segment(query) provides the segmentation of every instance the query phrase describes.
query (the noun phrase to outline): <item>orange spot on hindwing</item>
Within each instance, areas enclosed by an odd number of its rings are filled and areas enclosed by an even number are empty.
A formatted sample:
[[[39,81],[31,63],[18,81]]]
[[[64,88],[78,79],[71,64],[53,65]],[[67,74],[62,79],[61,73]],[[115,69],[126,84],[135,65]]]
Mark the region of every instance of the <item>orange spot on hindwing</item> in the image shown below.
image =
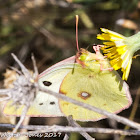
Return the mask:
[[[90,93],[83,91],[79,93],[78,92],[78,97],[80,97],[85,100],[89,98],[91,95]]]

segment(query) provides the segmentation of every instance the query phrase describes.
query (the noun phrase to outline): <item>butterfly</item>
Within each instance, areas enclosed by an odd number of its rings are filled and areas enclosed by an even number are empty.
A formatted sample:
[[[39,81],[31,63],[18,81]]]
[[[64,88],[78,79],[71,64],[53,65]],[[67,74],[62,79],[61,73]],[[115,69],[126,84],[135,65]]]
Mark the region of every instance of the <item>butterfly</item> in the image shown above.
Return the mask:
[[[39,77],[38,84],[42,87],[46,88],[55,92],[63,94],[71,98],[107,111],[113,113],[118,113],[127,108],[131,105],[132,100],[129,91],[128,85],[124,82],[116,71],[112,69],[109,62],[107,58],[102,55],[99,49],[99,46],[92,46],[96,53],[92,53],[82,48],[78,51],[76,55],[66,59],[52,66],[40,74]],[[39,91],[36,97],[28,111],[27,115],[34,117],[48,117],[67,116],[72,115],[74,120],[85,121],[97,121],[106,117],[93,111],[90,111],[81,107],[55,97],[46,93]],[[11,102],[9,102],[4,109],[4,114],[11,115],[15,115],[20,116],[22,112],[23,106],[21,106],[16,109],[16,106],[11,106]]]
[[[128,85],[124,82],[116,71],[111,68],[109,61],[100,51],[100,45],[93,45],[93,49],[96,53],[92,53],[83,48],[79,49],[78,44],[78,28],[76,28],[76,37],[77,49],[78,51],[75,56],[70,57],[52,66],[40,74],[38,79],[38,83],[40,86],[61,94],[90,105],[107,111],[113,113],[118,113],[127,108],[131,105],[132,101],[129,91]],[[85,121],[96,121],[105,118],[105,116],[65,101],[43,92],[39,91],[35,99],[29,109],[27,115],[34,117],[50,117],[67,116],[72,115],[74,120]],[[15,106],[11,106],[12,100],[6,104],[3,113],[9,115],[16,115],[20,116],[24,107],[24,106],[17,107]],[[79,23],[77,19],[76,25]]]

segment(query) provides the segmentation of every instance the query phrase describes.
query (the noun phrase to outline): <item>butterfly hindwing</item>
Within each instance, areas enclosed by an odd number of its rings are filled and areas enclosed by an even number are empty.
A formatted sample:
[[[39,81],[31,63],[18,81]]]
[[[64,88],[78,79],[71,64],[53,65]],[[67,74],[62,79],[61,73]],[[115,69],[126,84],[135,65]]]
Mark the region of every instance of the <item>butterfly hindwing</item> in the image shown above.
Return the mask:
[[[118,75],[117,75],[115,71],[109,72],[111,71],[105,72],[107,73],[102,72],[98,73],[98,74],[93,71],[89,70],[80,66],[75,69],[74,68],[74,73],[70,72],[67,74],[62,83],[59,91],[69,97],[96,107],[113,113],[117,113],[126,108],[128,108],[131,103],[131,97],[129,96],[129,92],[125,90],[128,90],[125,84]],[[75,120],[86,121],[94,121],[99,120],[106,117],[102,115],[95,112],[91,111],[88,110],[73,104],[67,102],[62,100],[60,100],[60,106],[61,110],[66,116],[71,115],[72,115]],[[123,86],[125,85],[125,89]]]

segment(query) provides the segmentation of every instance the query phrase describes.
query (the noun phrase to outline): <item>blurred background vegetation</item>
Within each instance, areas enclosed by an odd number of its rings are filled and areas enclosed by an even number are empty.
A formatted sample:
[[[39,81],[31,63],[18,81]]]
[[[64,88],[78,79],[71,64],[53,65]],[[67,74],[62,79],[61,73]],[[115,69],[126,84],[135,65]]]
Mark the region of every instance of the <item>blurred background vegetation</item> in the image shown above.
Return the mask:
[[[76,51],[75,34],[75,15],[78,14],[80,18],[79,25],[79,46],[83,48],[87,48],[90,50],[93,44],[102,44],[102,42],[96,39],[96,35],[100,32],[100,28],[103,27],[117,32],[122,34],[126,36],[130,36],[139,31],[140,15],[140,0],[0,0],[0,77],[1,81],[0,84],[3,88],[3,84],[2,80],[4,79],[3,74],[9,66],[16,65],[12,58],[10,54],[15,53],[18,57],[25,65],[27,68],[32,69],[31,53],[34,53],[36,59],[39,72],[41,72],[53,64],[71,56],[75,55]],[[138,56],[137,59],[134,59],[128,81],[133,98],[134,99],[136,95],[140,82],[140,59]],[[111,127],[112,125],[105,120],[94,123],[83,123],[82,122],[83,126],[104,127]],[[99,140],[108,140],[115,139],[113,135],[92,134],[93,136]],[[125,111],[120,114],[128,118],[133,107]],[[137,111],[134,120],[140,123],[140,112]],[[139,138],[134,136],[132,137],[126,137],[126,140],[131,140],[129,139],[138,140]],[[77,135],[73,135],[71,139],[83,139]],[[118,128],[123,128],[121,124],[118,124]],[[137,110],[139,110],[139,105],[137,101]],[[52,124],[55,122],[53,119]],[[117,135],[116,139],[117,140],[118,136]]]

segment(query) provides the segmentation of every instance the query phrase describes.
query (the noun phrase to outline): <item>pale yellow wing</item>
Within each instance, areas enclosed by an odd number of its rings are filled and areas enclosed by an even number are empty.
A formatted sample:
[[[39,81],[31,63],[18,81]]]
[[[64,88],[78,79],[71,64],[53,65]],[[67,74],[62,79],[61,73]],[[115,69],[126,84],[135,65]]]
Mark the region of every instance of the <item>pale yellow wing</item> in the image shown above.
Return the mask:
[[[40,74],[39,79],[39,85],[53,91],[58,93],[59,91],[60,86],[64,78],[68,73],[74,66],[75,57],[71,57],[58,63],[47,69],[47,70]],[[27,115],[34,117],[39,117],[39,116],[44,117],[53,116],[51,117],[59,116],[63,116],[63,114],[60,110],[57,98],[46,93],[40,92],[39,92],[36,97],[32,104],[27,113]],[[6,115],[11,115],[20,116],[23,110],[24,106],[20,106],[14,105],[12,104],[12,100],[5,105],[3,112]],[[46,86],[47,81],[48,83],[52,83],[48,86]]]
[[[96,73],[93,71],[88,70],[90,69],[82,68],[80,65],[78,68],[74,69],[74,73],[69,72],[69,73],[64,79],[62,83],[59,91],[67,96],[77,100],[91,105],[99,108],[113,113],[117,113],[124,109],[129,107],[132,101],[129,92],[127,85],[121,79],[115,71],[110,72],[110,71]],[[60,100],[60,106],[61,110],[66,116],[71,115],[72,115],[75,120],[86,121],[94,121],[99,120],[106,117],[102,115],[95,112],[90,111],[76,105]]]

